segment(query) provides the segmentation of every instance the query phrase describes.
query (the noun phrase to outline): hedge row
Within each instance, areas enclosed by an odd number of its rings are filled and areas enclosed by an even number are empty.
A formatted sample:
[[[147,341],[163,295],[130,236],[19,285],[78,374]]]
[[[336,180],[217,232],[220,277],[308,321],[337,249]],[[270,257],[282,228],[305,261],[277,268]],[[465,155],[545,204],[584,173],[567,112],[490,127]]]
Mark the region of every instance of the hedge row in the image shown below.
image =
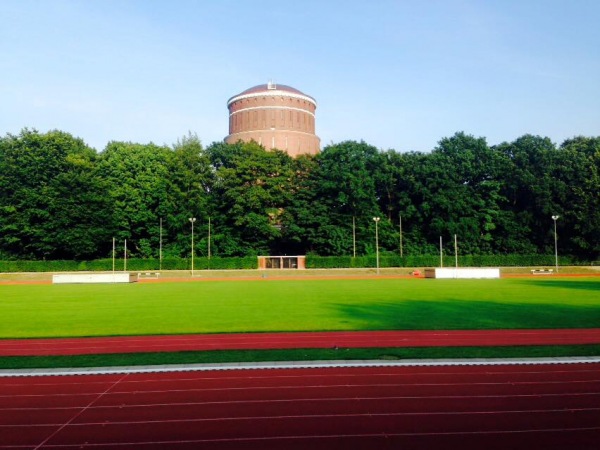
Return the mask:
[[[555,260],[554,255],[465,255],[458,257],[458,265],[462,267],[507,267],[554,266]],[[306,268],[364,268],[376,267],[377,261],[376,256],[365,256],[353,258],[349,256],[324,257],[311,255],[306,257]],[[392,256],[384,255],[379,258],[379,267],[440,267],[439,255]],[[454,256],[443,256],[443,267],[454,267],[456,263]],[[568,256],[559,257],[559,265],[577,265],[578,263]]]
[[[0,261],[0,272],[59,272],[82,271],[111,271],[113,267],[113,259],[102,259],[89,261]],[[552,266],[556,263],[553,255],[466,255],[457,257],[459,266],[466,267]],[[342,256],[328,257],[309,255],[306,258],[306,267],[311,269],[324,268],[369,268],[376,267],[377,261],[375,256],[363,256],[354,258],[349,256]],[[246,257],[213,258],[200,257],[194,258],[194,270],[202,270],[257,269],[257,259],[254,255]],[[191,270],[191,259],[177,258],[168,258],[161,261],[157,259],[141,259],[133,258],[126,261],[126,269],[130,271],[185,270]],[[379,263],[380,267],[438,267],[440,263],[439,255],[421,255],[400,257],[396,255],[381,255]],[[584,263],[567,256],[563,256],[559,258],[559,265],[575,265]],[[456,264],[453,256],[445,256],[443,260],[444,267],[452,267]],[[124,270],[125,262],[119,258],[115,263],[115,269],[119,271]]]
[[[83,271],[113,271],[113,259],[102,259],[89,261],[0,261],[0,272],[60,272]],[[133,258],[126,261],[118,258],[115,262],[115,269],[121,271],[125,269],[132,272],[141,271],[173,270],[191,270],[191,259],[177,258],[158,259],[143,259]],[[216,270],[239,269],[257,269],[257,259],[254,255],[247,257],[234,257],[226,258],[214,257],[210,258],[202,257],[194,258],[194,269],[201,270],[212,269]]]

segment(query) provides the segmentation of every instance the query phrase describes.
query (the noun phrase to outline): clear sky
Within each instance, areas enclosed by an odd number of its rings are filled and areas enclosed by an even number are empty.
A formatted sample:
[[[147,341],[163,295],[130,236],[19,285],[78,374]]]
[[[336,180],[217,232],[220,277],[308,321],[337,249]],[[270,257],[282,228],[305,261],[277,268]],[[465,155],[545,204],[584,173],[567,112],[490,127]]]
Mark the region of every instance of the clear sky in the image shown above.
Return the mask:
[[[44,132],[54,128],[73,134],[101,152],[111,139],[171,145],[190,131],[197,134],[205,145],[224,139],[228,132],[227,99],[249,87],[271,80],[297,88],[318,100],[316,127],[323,146],[345,140],[363,140],[381,149],[430,151],[441,139],[460,131],[487,138],[490,145],[513,140],[526,133],[550,137],[557,144],[575,135],[600,136],[600,0],[313,0],[291,1],[231,0],[0,0],[0,135],[19,133],[24,126]]]

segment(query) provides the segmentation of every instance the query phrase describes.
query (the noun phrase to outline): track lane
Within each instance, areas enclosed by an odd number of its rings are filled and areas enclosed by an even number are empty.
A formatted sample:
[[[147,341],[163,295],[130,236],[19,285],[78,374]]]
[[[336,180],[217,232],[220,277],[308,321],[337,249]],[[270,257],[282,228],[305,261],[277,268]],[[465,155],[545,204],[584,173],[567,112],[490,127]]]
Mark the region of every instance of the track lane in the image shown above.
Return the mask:
[[[5,379],[0,388],[0,400],[15,399],[14,405],[0,406],[0,442],[4,445],[29,445],[52,431],[59,429],[41,448],[78,448],[87,442],[97,448],[245,448],[249,449],[282,448],[391,448],[412,443],[417,448],[453,448],[441,446],[460,438],[461,448],[493,448],[499,441],[507,448],[541,448],[521,446],[523,442],[552,444],[565,441],[584,449],[594,439],[600,438],[600,364],[576,364],[572,365],[468,367],[362,368],[261,370],[203,373],[177,373],[128,375],[115,384],[116,376],[92,376],[90,389],[81,388],[88,376],[16,378]],[[57,398],[71,404],[67,410],[56,406]],[[37,394],[28,394],[28,384]]]
[[[214,350],[321,348],[429,347],[492,346],[533,345],[573,345],[600,344],[600,328],[586,329],[493,330],[409,331],[378,331],[262,333],[144,336],[36,339],[0,339],[0,356],[29,356],[161,352]]]

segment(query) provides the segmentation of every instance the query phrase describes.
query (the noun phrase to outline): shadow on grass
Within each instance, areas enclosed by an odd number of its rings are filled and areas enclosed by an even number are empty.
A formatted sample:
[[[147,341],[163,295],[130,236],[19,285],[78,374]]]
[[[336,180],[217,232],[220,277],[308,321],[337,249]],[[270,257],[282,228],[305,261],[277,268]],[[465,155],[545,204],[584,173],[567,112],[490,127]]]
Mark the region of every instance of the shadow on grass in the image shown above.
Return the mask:
[[[600,291],[600,281],[590,280],[581,281],[576,279],[575,280],[553,279],[542,279],[538,280],[518,280],[516,283],[531,286],[542,287],[552,289],[552,288],[571,289],[579,290]]]
[[[333,305],[343,318],[356,324],[359,329],[368,330],[378,329],[435,330],[466,329],[509,329],[530,328],[534,329],[551,328],[595,328],[600,326],[600,307],[536,304],[508,304],[489,302],[467,302],[459,300],[450,300],[442,302],[426,301],[411,301],[396,303],[387,302],[365,305],[355,305],[339,304]]]

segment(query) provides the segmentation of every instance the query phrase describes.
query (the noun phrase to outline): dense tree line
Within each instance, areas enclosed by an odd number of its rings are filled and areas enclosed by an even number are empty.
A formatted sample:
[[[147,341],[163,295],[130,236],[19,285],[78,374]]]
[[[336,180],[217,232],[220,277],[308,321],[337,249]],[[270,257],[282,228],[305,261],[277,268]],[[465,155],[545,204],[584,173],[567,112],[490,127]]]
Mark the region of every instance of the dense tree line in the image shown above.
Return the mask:
[[[171,147],[127,142],[111,142],[99,153],[68,133],[57,131],[42,133],[24,128],[19,134],[0,137],[0,259],[90,259],[110,256],[113,237],[121,245],[126,238],[131,256],[157,257],[162,243],[163,256],[188,256],[190,249],[190,217],[195,217],[195,251],[197,255],[234,256],[264,254],[364,255],[375,253],[373,217],[377,217],[381,250],[407,254],[437,254],[441,237],[449,254],[453,252],[452,236],[457,235],[461,254],[546,254],[554,252],[554,214],[561,217],[556,221],[560,253],[586,260],[600,260],[600,138],[576,137],[557,146],[547,138],[529,135],[492,147],[483,139],[460,133],[442,140],[430,153],[383,151],[363,142],[347,141],[325,147],[320,154],[292,159],[282,151],[266,151],[256,143],[214,144],[204,148],[196,135],[185,136]]]

